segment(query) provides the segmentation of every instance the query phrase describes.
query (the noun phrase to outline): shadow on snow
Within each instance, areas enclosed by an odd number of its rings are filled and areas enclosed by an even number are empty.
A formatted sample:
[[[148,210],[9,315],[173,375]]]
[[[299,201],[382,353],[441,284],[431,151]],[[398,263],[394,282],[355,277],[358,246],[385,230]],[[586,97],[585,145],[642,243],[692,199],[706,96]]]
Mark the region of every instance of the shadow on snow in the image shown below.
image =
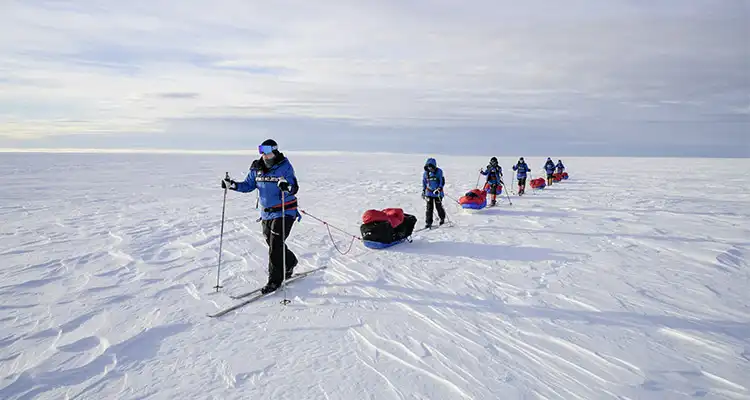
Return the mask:
[[[487,260],[539,261],[549,260],[564,261],[574,260],[573,256],[582,254],[568,252],[556,251],[548,248],[515,246],[466,242],[434,241],[415,241],[411,243],[393,247],[392,252],[448,257],[466,257]]]

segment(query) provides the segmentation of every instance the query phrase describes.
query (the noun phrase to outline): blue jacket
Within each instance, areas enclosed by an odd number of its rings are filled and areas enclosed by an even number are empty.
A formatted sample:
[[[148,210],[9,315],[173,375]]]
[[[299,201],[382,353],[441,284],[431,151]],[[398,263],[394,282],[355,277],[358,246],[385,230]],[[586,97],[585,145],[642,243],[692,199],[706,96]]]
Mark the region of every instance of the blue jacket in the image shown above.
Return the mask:
[[[440,168],[437,168],[437,164],[435,158],[429,158],[426,162],[424,168],[425,170],[423,174],[422,180],[423,194],[429,197],[436,197],[443,198],[444,194],[443,190],[445,183],[443,172]],[[429,171],[427,167],[431,165],[435,167],[435,172]],[[439,188],[439,195],[433,192]]]
[[[282,217],[281,207],[282,199],[281,191],[278,186],[279,178],[284,177],[290,186],[290,191],[285,194],[286,207],[285,214],[289,216],[301,219],[301,216],[297,209],[297,201],[296,194],[299,187],[292,164],[282,153],[278,153],[276,163],[269,168],[266,167],[262,159],[254,161],[245,180],[241,182],[237,182],[237,192],[252,192],[257,188],[259,192],[259,201],[262,208],[261,217],[265,221]]]
[[[502,176],[502,167],[498,165],[499,166],[492,166],[488,165],[486,169],[481,171],[480,173],[488,177],[487,182],[491,184],[499,184]]]
[[[548,160],[545,165],[544,167],[547,174],[553,174],[555,169],[555,165],[553,161],[549,160]]]
[[[558,173],[562,173],[563,172],[565,168],[561,161],[557,163],[556,168]]]
[[[531,171],[530,167],[524,162],[522,163],[520,162],[513,166],[513,170],[518,172],[517,173],[517,179],[526,179],[527,175],[527,173]]]

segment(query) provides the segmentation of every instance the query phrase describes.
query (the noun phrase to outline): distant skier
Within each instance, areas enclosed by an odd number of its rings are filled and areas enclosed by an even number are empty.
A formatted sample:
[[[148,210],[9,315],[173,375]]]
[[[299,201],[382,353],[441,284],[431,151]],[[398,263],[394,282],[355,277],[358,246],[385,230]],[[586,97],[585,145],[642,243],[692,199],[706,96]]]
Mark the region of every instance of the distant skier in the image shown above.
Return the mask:
[[[523,157],[520,157],[516,165],[514,165],[512,169],[517,172],[517,173],[519,196],[523,195],[525,192],[525,187],[526,183],[527,175],[531,170],[529,166],[525,162]]]
[[[564,172],[565,168],[561,160],[558,160],[558,162],[556,166],[556,171],[558,174],[562,174]]]
[[[555,164],[551,159],[549,156],[544,166],[545,172],[546,170],[548,186],[552,185],[553,181],[553,176],[555,169]]]
[[[444,190],[445,180],[442,169],[438,168],[435,158],[429,158],[424,165],[424,171],[422,179],[422,197],[426,202],[426,223],[425,228],[428,229],[432,227],[434,209],[436,208],[440,219],[439,226],[444,224],[446,214],[442,204],[442,200],[444,196]]]
[[[293,167],[289,160],[279,151],[277,143],[273,139],[268,139],[259,146],[261,157],[253,162],[244,181],[238,182],[231,179],[224,179],[220,187],[245,193],[251,192],[258,188],[259,194],[259,201],[263,209],[261,215],[263,231],[269,250],[268,279],[267,283],[260,291],[265,294],[274,291],[280,287],[283,281],[291,276],[298,261],[294,253],[286,246],[285,242],[293,226],[295,219],[299,220],[301,216],[297,209],[297,201],[296,194],[299,188]],[[286,276],[284,276],[283,252],[286,252]],[[282,192],[284,196],[284,215],[282,215]]]
[[[480,169],[480,174],[487,176],[486,182],[484,188],[491,196],[491,201],[490,206],[496,206],[496,197],[501,191],[498,187],[502,182],[502,167],[498,165],[498,161],[496,157],[492,157],[486,169]]]

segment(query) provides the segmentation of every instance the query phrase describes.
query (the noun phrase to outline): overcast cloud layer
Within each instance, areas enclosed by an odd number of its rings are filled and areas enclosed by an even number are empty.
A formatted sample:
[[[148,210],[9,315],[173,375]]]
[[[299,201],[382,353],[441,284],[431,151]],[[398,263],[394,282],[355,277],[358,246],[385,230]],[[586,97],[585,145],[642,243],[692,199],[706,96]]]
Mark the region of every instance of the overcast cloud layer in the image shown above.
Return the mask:
[[[286,148],[307,149],[498,153],[537,152],[553,154],[750,156],[750,1],[682,0],[451,1],[443,0],[320,1],[174,0],[113,2],[17,1],[4,0],[0,8],[0,147],[161,147],[213,149],[252,148],[265,137],[277,137]]]

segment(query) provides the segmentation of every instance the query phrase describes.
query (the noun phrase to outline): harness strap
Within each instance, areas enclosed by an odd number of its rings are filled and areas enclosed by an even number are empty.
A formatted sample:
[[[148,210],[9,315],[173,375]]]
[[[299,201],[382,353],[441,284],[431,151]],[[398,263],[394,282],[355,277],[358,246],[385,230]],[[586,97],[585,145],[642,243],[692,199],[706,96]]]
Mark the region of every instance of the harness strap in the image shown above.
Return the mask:
[[[291,201],[284,204],[284,210],[296,210],[298,205],[296,199]],[[282,211],[282,206],[280,203],[279,205],[271,207],[264,208],[264,212],[272,213],[274,212],[278,212]]]

